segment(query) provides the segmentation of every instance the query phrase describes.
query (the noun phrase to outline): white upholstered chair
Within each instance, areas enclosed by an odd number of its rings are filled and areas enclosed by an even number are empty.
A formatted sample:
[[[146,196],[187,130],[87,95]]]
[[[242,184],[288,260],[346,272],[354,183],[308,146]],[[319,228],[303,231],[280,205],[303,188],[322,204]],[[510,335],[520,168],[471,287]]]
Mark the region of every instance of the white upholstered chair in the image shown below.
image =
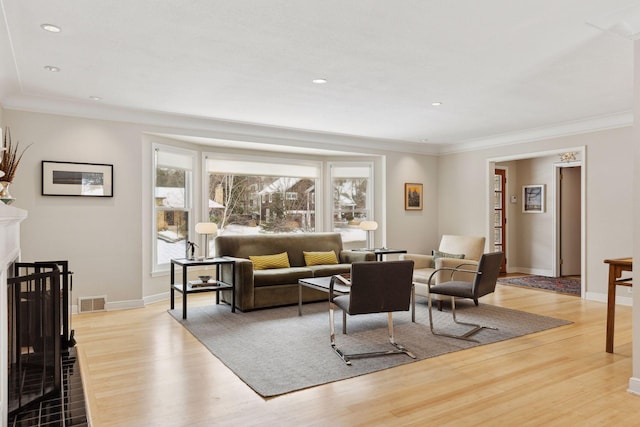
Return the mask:
[[[485,237],[450,235],[443,235],[437,252],[441,254],[458,255],[464,255],[464,258],[453,258],[430,255],[420,254],[401,254],[399,259],[414,260],[414,269],[413,280],[415,288],[415,294],[427,297],[429,295],[428,290],[428,284],[429,278],[434,271],[444,267],[455,268],[464,263],[464,269],[472,270],[476,270],[479,261],[484,252],[485,246]],[[473,281],[474,274],[470,273],[456,273],[452,278],[450,272],[444,270],[438,272],[434,278],[436,284],[452,280],[468,281],[469,282]],[[441,302],[439,302],[437,307],[441,308]],[[435,298],[439,300],[442,298]]]

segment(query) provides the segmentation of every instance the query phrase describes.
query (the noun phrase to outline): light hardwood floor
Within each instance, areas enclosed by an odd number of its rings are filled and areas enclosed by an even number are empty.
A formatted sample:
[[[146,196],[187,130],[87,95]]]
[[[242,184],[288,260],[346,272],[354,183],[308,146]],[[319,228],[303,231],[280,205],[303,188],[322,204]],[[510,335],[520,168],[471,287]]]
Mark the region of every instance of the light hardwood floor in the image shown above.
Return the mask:
[[[627,384],[632,372],[631,349],[631,307],[617,306],[615,354],[605,353],[605,327],[606,305],[569,296],[499,285],[495,294],[482,298],[482,302],[570,320],[574,324],[543,332],[450,354],[359,377],[312,388],[266,400],[256,394],[220,362],[167,313],[168,302],[157,303],[141,309],[74,315],[72,327],[76,332],[81,368],[93,426],[209,426],[214,425],[247,426],[274,425],[389,426],[457,426],[476,425],[499,426],[563,426],[576,425],[611,426],[640,425],[640,397],[627,393]],[[190,304],[207,304],[215,302],[212,293],[190,298]]]

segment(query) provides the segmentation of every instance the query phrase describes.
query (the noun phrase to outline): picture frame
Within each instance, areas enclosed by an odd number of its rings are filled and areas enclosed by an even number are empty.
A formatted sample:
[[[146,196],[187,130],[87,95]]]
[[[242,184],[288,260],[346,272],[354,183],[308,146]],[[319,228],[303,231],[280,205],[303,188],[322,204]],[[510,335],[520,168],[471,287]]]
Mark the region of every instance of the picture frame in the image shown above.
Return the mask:
[[[113,165],[109,164],[51,161],[43,160],[41,168],[42,170],[42,189],[41,194],[44,196],[71,196],[94,197],[113,197]]]
[[[543,213],[545,210],[545,185],[524,185],[523,188],[522,202],[523,204],[523,213]]]
[[[404,194],[405,210],[423,210],[423,184],[419,183],[404,183]]]

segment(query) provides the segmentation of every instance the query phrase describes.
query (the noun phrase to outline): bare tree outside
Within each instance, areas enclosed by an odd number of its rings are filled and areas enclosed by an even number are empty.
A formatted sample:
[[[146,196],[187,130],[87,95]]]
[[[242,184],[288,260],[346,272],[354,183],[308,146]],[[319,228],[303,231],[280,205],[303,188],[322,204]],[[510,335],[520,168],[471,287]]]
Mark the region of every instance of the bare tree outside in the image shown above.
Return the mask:
[[[314,179],[281,177],[222,174],[209,174],[209,211],[210,221],[217,223],[223,233],[228,226],[251,227],[257,228],[261,232],[276,232],[313,231],[315,227],[315,183]]]

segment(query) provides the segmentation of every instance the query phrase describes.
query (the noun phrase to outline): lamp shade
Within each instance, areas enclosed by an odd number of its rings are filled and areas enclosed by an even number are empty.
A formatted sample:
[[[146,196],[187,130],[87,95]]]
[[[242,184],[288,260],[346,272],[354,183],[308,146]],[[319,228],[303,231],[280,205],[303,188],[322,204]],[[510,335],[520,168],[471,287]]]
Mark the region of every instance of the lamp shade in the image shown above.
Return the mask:
[[[361,221],[359,225],[362,230],[369,231],[377,230],[378,226],[378,223],[375,221]]]
[[[195,224],[195,229],[196,233],[201,234],[213,234],[217,233],[218,229],[217,225],[215,223],[209,222],[203,222]]]

